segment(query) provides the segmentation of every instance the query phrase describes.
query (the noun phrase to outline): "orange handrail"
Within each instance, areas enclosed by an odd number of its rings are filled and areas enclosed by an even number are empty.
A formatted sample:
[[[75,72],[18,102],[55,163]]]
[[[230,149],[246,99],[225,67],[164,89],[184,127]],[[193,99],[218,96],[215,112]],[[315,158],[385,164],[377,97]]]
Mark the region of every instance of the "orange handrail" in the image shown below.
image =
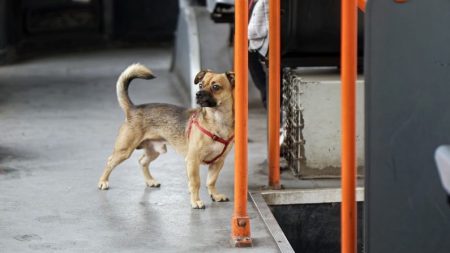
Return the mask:
[[[279,133],[280,123],[280,47],[280,0],[269,0],[269,87],[268,122],[268,154],[269,176],[269,186],[273,189],[280,189],[280,167],[279,169],[280,153]]]
[[[247,33],[248,11],[248,4],[247,0],[235,1],[235,32],[234,55],[235,81],[235,174],[234,179],[235,183],[234,192],[234,211],[232,219],[232,228],[231,235],[234,246],[239,247],[247,247],[252,245],[252,241],[250,235],[250,220],[247,214],[247,198],[248,164],[247,148],[248,132],[248,40]]]
[[[356,101],[355,90],[357,71],[356,67],[357,59],[357,4],[356,0],[342,0],[341,13],[342,20],[341,31],[341,77],[342,87],[341,100],[342,140],[342,164],[341,168],[342,186],[341,225],[341,253],[356,253],[356,233],[357,229],[356,224],[356,213],[357,215],[355,194],[356,184],[356,126],[355,115]]]

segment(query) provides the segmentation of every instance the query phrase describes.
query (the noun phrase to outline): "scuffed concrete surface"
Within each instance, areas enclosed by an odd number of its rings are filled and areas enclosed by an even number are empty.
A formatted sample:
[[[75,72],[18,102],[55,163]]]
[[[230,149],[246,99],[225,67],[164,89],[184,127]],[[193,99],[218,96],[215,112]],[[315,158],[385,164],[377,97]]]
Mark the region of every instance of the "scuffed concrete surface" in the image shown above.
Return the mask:
[[[228,244],[233,203],[213,203],[205,192],[206,168],[202,168],[202,182],[201,195],[206,205],[206,210],[191,210],[183,158],[171,150],[153,163],[149,168],[162,185],[159,189],[146,188],[137,161],[141,151],[135,152],[132,157],[120,165],[110,176],[110,191],[98,191],[96,185],[107,158],[111,151],[119,127],[123,119],[123,113],[117,103],[115,92],[115,81],[120,72],[131,63],[140,62],[152,68],[158,78],[150,81],[134,81],[130,87],[130,96],[135,103],[164,102],[182,105],[186,102],[180,100],[169,72],[171,48],[158,48],[91,52],[81,54],[63,55],[37,59],[0,68],[0,252],[214,252],[239,251]],[[265,143],[265,117],[262,109],[256,109],[257,114],[251,115],[249,167],[254,168],[266,158]],[[276,246],[253,207],[249,205],[254,246],[245,252],[277,252]],[[233,156],[232,151],[218,180],[218,188],[233,199]],[[264,184],[268,177],[253,168],[250,172],[250,183],[254,188]]]

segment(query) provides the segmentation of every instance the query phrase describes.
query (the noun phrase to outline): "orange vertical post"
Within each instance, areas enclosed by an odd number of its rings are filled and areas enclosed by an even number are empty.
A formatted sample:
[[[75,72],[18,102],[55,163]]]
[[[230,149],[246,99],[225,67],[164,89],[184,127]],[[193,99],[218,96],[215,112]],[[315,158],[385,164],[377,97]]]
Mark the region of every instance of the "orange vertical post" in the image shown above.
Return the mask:
[[[366,6],[366,0],[358,0],[358,7],[361,11],[365,12]]]
[[[247,33],[248,11],[248,4],[247,0],[235,1],[235,32],[234,55],[235,81],[235,174],[234,179],[235,183],[234,190],[234,211],[231,223],[232,223],[232,244],[236,247],[248,247],[252,245],[252,240],[250,236],[250,220],[247,213],[247,198],[248,164],[247,148],[248,132],[248,40]]]
[[[341,70],[342,91],[341,96],[342,146],[342,165],[341,170],[342,186],[341,223],[341,253],[356,253],[356,233],[357,229],[356,222],[356,200],[355,196],[356,190],[356,125],[355,117],[356,103],[355,89],[356,91],[357,63],[357,4],[356,0],[341,0]]]
[[[269,99],[268,112],[268,153],[269,175],[269,187],[273,189],[280,189],[280,170],[279,166],[280,160],[280,145],[279,140],[280,118],[280,68],[281,64],[280,59],[280,0],[269,0],[269,84],[268,95]]]

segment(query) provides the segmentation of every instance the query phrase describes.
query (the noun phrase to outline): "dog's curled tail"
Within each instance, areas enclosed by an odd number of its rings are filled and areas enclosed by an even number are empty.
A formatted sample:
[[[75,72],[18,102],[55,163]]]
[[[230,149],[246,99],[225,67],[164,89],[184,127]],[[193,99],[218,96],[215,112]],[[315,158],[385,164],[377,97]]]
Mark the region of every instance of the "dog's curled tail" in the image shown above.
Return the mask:
[[[116,89],[119,104],[126,114],[128,114],[128,111],[132,108],[134,108],[134,105],[130,99],[128,93],[128,87],[131,81],[136,78],[147,79],[151,79],[155,78],[151,70],[141,64],[137,63],[131,65],[124,70],[119,77],[117,82]]]

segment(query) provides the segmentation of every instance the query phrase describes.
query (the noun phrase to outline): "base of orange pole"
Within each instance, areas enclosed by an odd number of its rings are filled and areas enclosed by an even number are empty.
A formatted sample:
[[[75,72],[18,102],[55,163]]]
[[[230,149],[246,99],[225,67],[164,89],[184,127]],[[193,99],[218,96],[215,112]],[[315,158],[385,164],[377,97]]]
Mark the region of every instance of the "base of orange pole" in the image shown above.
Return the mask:
[[[232,246],[239,248],[252,247],[252,239],[248,237],[238,237],[232,236],[231,241]]]
[[[283,188],[283,186],[281,185],[277,185],[273,186],[269,186],[269,189],[274,190],[282,190]]]
[[[281,184],[273,184],[275,185],[270,185],[262,187],[262,190],[280,190],[284,189],[284,186]]]
[[[271,184],[269,183],[268,189],[275,190],[280,190],[284,189],[284,186],[283,185],[279,183],[275,183]]]
[[[232,224],[231,243],[234,247],[252,247],[252,240],[250,236],[250,220],[248,216],[246,217],[239,217],[233,216],[232,220]]]

